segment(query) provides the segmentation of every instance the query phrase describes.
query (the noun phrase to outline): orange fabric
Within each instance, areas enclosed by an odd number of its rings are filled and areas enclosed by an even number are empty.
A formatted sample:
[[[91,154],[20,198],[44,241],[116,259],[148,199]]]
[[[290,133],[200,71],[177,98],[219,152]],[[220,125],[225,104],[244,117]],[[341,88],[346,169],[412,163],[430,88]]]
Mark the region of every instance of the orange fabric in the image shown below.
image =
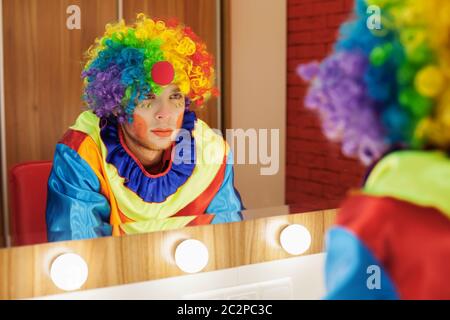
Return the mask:
[[[101,188],[101,192],[109,201],[111,210],[110,217],[110,223],[112,226],[113,231],[112,234],[114,236],[121,236],[121,231],[119,227],[121,223],[134,222],[121,213],[118,207],[117,202],[108,182],[105,178],[106,174],[106,171],[103,165],[102,157],[100,151],[95,143],[90,136],[86,136],[83,142],[79,145],[78,153],[90,166],[98,178],[100,182]]]

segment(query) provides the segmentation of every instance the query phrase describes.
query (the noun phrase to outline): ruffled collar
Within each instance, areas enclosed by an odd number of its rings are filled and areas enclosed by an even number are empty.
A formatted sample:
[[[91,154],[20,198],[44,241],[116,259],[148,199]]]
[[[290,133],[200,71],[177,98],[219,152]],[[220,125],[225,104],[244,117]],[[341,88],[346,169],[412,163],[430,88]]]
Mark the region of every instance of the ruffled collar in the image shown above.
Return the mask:
[[[106,162],[112,165],[116,168],[118,173],[124,180],[124,185],[139,196],[143,201],[157,203],[164,202],[166,198],[175,193],[188,179],[192,174],[195,167],[195,140],[192,134],[197,118],[194,112],[185,110],[182,127],[185,130],[181,130],[173,144],[173,152],[174,156],[178,161],[171,160],[167,169],[163,172],[156,175],[152,175],[147,172],[142,165],[128,149],[122,140],[120,127],[115,119],[109,119],[100,131],[100,136],[107,150]],[[189,131],[189,137],[182,136]],[[188,155],[183,153],[188,151]]]

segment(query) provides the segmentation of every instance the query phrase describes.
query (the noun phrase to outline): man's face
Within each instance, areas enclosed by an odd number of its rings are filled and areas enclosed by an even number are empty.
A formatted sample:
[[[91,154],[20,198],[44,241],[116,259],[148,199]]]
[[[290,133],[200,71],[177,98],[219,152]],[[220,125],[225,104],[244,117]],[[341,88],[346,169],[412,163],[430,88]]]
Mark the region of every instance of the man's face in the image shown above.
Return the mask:
[[[185,107],[185,97],[176,85],[163,86],[163,90],[159,96],[152,94],[148,96],[147,100],[141,102],[135,109],[133,116],[133,122],[124,124],[122,126],[128,137],[138,144],[148,149],[155,150],[164,150],[169,148],[176,135],[176,130],[181,128]]]

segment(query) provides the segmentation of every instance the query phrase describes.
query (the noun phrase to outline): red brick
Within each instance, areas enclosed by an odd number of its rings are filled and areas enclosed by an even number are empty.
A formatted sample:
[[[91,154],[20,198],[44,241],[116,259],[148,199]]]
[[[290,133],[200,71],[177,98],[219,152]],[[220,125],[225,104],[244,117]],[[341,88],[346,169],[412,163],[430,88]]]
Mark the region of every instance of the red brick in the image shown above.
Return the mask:
[[[325,55],[327,53],[326,48],[326,44],[311,44],[307,45],[303,45],[289,46],[288,51],[288,57],[296,58],[315,59],[322,59]]]
[[[345,172],[350,172],[354,173],[357,172],[361,172],[363,169],[357,160],[349,159],[343,159],[345,160],[328,157],[326,163],[326,168],[330,170]]]
[[[289,7],[288,8],[288,16],[291,17],[306,17],[314,15],[317,13],[313,10],[315,9],[313,5],[309,4],[299,4],[301,5],[297,5]]]
[[[306,83],[300,77],[296,72],[288,72],[287,79],[287,84],[288,82],[290,86],[296,85],[294,86],[299,86],[305,89],[306,92]]]
[[[296,130],[297,128],[295,126],[291,125],[289,126],[288,124],[287,129],[287,137],[297,137],[297,133]]]
[[[312,31],[292,32],[288,34],[288,46],[298,45],[319,44],[328,44],[334,42],[336,38],[336,32],[328,30],[310,30]]]
[[[289,176],[286,180],[286,186],[287,190],[293,190],[295,189],[296,181],[294,178],[290,177]]]
[[[291,57],[293,58],[288,59],[288,70],[292,72],[295,72],[298,65],[308,63],[312,61],[312,59],[308,58],[304,58],[302,59]],[[318,59],[313,59],[313,60],[317,60]]]
[[[311,11],[317,15],[322,14],[333,14],[346,11],[344,9],[344,1],[342,0],[331,0],[327,1],[321,1],[317,3],[312,4],[311,7],[312,7]]]
[[[286,161],[287,163],[295,165],[298,164],[298,160],[297,159],[298,153],[294,152],[296,151],[287,150],[286,153]]]
[[[342,13],[340,14],[331,14],[326,17],[326,25],[331,28],[336,29],[344,22],[350,18],[348,17],[350,17],[348,13]]]
[[[327,149],[325,144],[316,142],[306,141],[302,140],[298,140],[293,142],[294,150],[300,152],[309,153],[313,154],[326,155],[327,153]]]
[[[301,31],[303,32],[299,32],[293,33],[295,32],[288,33],[288,45],[291,46],[297,44],[309,44],[314,43],[312,36],[313,32],[314,31]]]
[[[304,153],[298,153],[297,156],[296,161],[297,159],[297,164],[308,168],[323,168],[323,167],[325,163],[326,156]]]
[[[336,199],[334,200],[328,200],[327,202],[327,206],[330,210],[331,209],[339,208],[343,200],[344,199]]]
[[[345,6],[346,4],[344,0],[329,0],[325,1],[321,0],[323,1],[318,1],[306,3],[304,2],[296,5],[292,5],[288,6],[288,13],[289,17],[306,17],[315,16],[332,13],[336,13],[348,11]]]
[[[309,179],[309,169],[304,167],[298,166],[290,166],[286,168],[286,170],[289,174],[290,177],[293,177],[299,179]]]
[[[301,86],[288,86],[288,91],[287,93],[289,98],[301,98],[305,96],[307,90],[305,87]],[[299,100],[299,107],[302,107],[302,105],[300,102],[303,100]]]
[[[353,9],[354,5],[354,0],[344,0],[344,2],[343,6],[345,11],[349,12]]]
[[[288,87],[288,92],[294,93],[288,97],[287,108],[288,112],[295,112],[297,116],[298,115],[300,116],[304,115],[308,115],[316,117],[316,113],[311,111],[311,110],[305,108],[304,103],[304,101],[306,89],[305,89],[301,87]]]
[[[335,185],[339,185],[340,181],[340,174],[335,172],[317,169],[311,169],[310,173],[310,177],[311,181],[319,182],[319,183]]]
[[[293,190],[286,189],[286,203],[296,203],[297,199],[298,199],[298,195],[297,191]]]
[[[297,125],[298,123],[298,117],[295,116],[295,113],[293,113],[293,114],[288,111],[287,116],[287,124],[290,125]]]
[[[296,189],[302,194],[307,194],[312,192],[316,194],[318,193],[322,193],[323,191],[323,184],[317,183],[312,181],[304,180],[298,180],[296,184]]]
[[[324,137],[321,131],[317,128],[311,127],[307,128],[301,127],[297,127],[295,131],[295,135],[294,137],[298,139],[316,142],[325,143],[327,142]]]
[[[343,172],[345,173],[340,173],[340,177],[339,178],[340,184],[350,187],[361,187],[362,182],[363,180],[363,176],[355,175],[347,173]]]
[[[302,31],[309,30],[313,30],[326,29],[327,25],[327,17],[325,16],[316,16],[312,17],[305,17],[301,18],[291,17],[294,19],[288,19],[288,32]]]
[[[323,196],[319,196],[309,195],[302,193],[301,193],[296,196],[293,193],[290,198],[291,202],[289,203],[294,203],[299,205],[303,207],[306,211],[311,211],[327,209],[331,208],[330,205],[330,201],[327,199],[323,198]]]
[[[347,187],[343,186],[329,185],[325,185],[323,191],[324,189],[324,196],[328,199],[342,199],[346,196],[348,189]]]
[[[307,91],[308,85],[297,76],[296,71],[299,64],[322,60],[332,49],[337,33],[338,28],[349,16],[354,0],[288,0],[288,32],[287,91],[287,160],[286,175],[287,185],[286,202],[293,205],[300,212],[337,207],[345,196],[348,189],[359,185],[363,176],[364,168],[355,160],[345,158],[341,152],[341,145],[337,143],[329,143],[322,135],[319,116],[314,112],[305,108],[303,100]]]
[[[297,97],[303,97],[305,96],[308,89],[306,86],[304,86],[301,82],[296,84],[293,83],[288,86],[288,94],[292,94],[288,96],[288,99],[297,99]],[[299,102],[303,100],[298,100]]]
[[[318,116],[314,114],[310,114],[308,115],[302,115],[296,119],[298,120],[294,124],[301,128],[319,128],[320,126],[320,121]]]
[[[334,42],[336,39],[336,32],[333,30],[317,30],[312,32],[312,43],[327,43]]]

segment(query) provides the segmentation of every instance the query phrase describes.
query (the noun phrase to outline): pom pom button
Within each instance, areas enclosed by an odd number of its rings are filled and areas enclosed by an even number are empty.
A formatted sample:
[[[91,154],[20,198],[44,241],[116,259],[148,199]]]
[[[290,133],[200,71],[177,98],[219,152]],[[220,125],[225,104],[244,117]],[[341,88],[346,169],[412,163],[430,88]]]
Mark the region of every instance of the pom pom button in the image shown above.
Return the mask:
[[[167,85],[171,83],[173,81],[175,72],[173,66],[167,61],[161,61],[156,63],[155,63],[153,67],[152,68],[151,75],[154,82],[159,85]]]

